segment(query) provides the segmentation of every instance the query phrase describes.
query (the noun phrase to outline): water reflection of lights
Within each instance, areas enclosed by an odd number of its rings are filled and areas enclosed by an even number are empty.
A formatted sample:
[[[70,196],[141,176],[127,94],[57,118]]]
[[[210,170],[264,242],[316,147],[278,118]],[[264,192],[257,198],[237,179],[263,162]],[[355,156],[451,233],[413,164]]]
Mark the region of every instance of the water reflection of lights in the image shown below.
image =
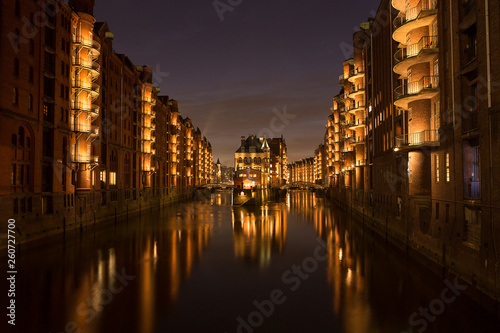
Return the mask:
[[[281,252],[286,241],[286,216],[282,210],[270,208],[268,205],[259,209],[248,209],[241,207],[233,207],[233,219],[232,223],[233,227],[234,245],[235,257],[244,260],[249,263],[256,264],[261,268],[267,267],[270,264],[272,252],[276,251]]]
[[[346,282],[347,286],[350,286],[352,281],[352,271],[349,267],[347,271]]]

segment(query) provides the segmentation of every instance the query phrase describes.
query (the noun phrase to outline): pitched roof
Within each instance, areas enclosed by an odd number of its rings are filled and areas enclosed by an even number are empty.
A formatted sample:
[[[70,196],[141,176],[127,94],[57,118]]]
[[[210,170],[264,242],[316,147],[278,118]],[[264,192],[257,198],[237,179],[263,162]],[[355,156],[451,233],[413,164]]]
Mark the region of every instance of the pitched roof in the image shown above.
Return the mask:
[[[261,139],[254,135],[250,135],[241,145],[236,152],[239,153],[250,152],[250,148],[255,148],[255,153],[260,153],[264,152],[263,149],[268,148],[269,148],[269,144],[268,144],[266,139],[261,140]]]

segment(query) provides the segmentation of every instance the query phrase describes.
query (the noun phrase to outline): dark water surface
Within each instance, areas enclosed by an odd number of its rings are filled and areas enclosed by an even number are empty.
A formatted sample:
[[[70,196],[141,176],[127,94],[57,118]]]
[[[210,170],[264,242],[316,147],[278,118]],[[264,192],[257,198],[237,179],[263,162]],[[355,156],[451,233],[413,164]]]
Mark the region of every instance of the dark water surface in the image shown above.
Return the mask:
[[[17,258],[17,317],[15,331],[7,326],[5,316],[0,327],[12,332],[78,332],[85,333],[108,332],[242,332],[371,332],[500,332],[499,322],[459,292],[461,287],[450,288],[447,282],[408,260],[405,256],[374,237],[336,208],[330,206],[310,192],[299,191],[290,193],[286,201],[252,209],[231,207],[231,192],[212,193],[211,201],[189,203],[146,214],[138,218],[101,225],[67,237],[65,242],[21,251]],[[6,273],[6,259],[2,260],[0,267]],[[4,278],[1,293],[8,289]]]

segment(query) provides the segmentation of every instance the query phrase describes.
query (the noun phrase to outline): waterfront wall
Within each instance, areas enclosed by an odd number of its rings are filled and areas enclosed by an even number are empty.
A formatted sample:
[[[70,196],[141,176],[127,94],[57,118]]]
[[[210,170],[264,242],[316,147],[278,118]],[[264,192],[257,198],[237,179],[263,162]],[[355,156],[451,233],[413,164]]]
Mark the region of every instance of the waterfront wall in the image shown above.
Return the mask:
[[[422,225],[422,221],[415,219],[417,210],[422,207],[422,203],[417,199],[411,199],[408,208],[408,214],[400,215],[394,210],[385,205],[371,205],[369,200],[364,200],[362,195],[358,195],[349,188],[330,188],[327,195],[331,201],[343,209],[354,218],[355,223],[362,224],[383,239],[438,275],[447,278],[456,276],[470,286],[465,293],[488,310],[500,317],[499,286],[498,261],[488,261],[487,254],[471,256],[469,247],[460,240],[454,241],[455,236],[460,233],[456,222],[450,223],[450,227],[445,229]],[[431,231],[423,234],[422,228]],[[490,236],[496,239],[498,234]]]

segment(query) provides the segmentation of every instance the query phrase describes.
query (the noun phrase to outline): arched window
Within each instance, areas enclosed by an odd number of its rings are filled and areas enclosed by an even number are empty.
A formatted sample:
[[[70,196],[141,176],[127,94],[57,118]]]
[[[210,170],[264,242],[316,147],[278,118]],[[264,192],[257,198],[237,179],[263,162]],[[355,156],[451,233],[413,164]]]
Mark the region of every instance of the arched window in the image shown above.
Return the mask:
[[[29,111],[33,111],[33,96],[34,95],[30,94],[28,96],[28,109]]]
[[[257,157],[254,157],[254,163],[257,164],[258,162],[256,161],[258,161]]]
[[[30,14],[30,25],[33,29],[35,25],[34,22],[34,14],[32,11]]]
[[[30,137],[28,137],[30,136],[26,137],[26,148],[30,148]]]
[[[242,163],[242,159],[240,156],[238,159],[238,163]]]
[[[32,66],[30,66],[29,71],[29,83],[33,83],[34,81],[34,71]]]
[[[15,146],[17,145],[17,136],[16,134],[12,134],[11,141],[12,145]]]
[[[258,159],[258,164],[260,164],[262,162],[260,156]]]
[[[23,127],[19,127],[18,133],[19,139],[18,137],[19,143],[18,141],[20,147],[24,147],[25,139],[25,131]]]
[[[17,106],[18,104],[18,92],[17,88],[13,88],[13,104]]]
[[[14,76],[18,77],[19,75],[19,62],[18,58],[15,58],[14,61],[14,67],[13,72]]]

